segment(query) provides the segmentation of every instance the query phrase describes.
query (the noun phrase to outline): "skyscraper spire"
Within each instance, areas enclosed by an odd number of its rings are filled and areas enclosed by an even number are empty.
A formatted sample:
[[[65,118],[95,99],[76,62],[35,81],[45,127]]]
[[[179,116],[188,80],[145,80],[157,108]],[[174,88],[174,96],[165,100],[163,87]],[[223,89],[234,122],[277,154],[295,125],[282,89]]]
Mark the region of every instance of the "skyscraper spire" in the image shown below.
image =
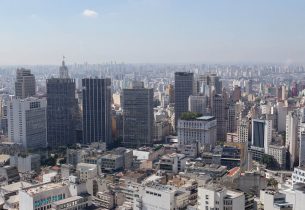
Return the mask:
[[[67,66],[65,64],[65,56],[63,56],[62,65],[59,69],[59,72],[60,78],[69,78],[69,74]]]

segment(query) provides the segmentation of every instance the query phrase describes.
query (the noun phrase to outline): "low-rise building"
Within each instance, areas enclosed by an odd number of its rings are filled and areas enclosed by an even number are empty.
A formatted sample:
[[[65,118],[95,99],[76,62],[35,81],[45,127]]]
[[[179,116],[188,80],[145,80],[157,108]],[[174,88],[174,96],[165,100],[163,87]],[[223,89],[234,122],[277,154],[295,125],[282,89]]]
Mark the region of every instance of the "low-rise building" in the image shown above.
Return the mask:
[[[295,167],[293,172],[292,175],[292,184],[301,183],[305,183],[305,168],[303,167]]]
[[[101,166],[101,170],[104,171],[108,171],[110,172],[122,170],[124,167],[124,160],[122,155],[110,154],[108,154],[101,157],[101,163],[100,161]]]
[[[21,156],[11,156],[10,161],[10,165],[13,166],[17,166],[18,168],[18,172],[20,173],[24,173],[32,171],[36,171],[40,170],[41,163],[41,159],[39,154],[29,154],[31,155]]]
[[[286,202],[286,195],[282,193],[280,193],[274,190],[270,190],[266,189],[268,190],[261,190],[260,195],[260,203],[263,207],[263,209],[274,210],[293,210],[293,205],[290,203]]]
[[[186,163],[186,156],[183,154],[171,153],[173,154],[164,155],[160,158],[159,165],[159,169],[170,173],[177,173],[183,171],[184,171]]]
[[[97,165],[93,164],[84,163],[81,163],[77,164],[76,170],[79,172],[79,176],[81,181],[86,181],[90,179],[92,179],[96,177],[97,177]]]
[[[276,145],[270,144],[268,148],[268,154],[272,156],[277,162],[279,167],[283,169],[286,167],[286,158],[287,150],[285,146],[280,145]]]
[[[207,185],[202,187],[198,187],[198,209],[211,209],[226,210],[230,209],[234,210],[245,209],[245,196],[243,192],[228,190],[219,186]]]
[[[93,201],[101,207],[107,209],[113,209],[115,205],[115,194],[109,191],[104,191],[106,192],[98,192],[96,196],[93,197]]]
[[[180,209],[186,208],[186,207],[189,203],[189,192],[180,190],[172,186],[153,183],[152,183],[137,192],[134,197],[133,209],[136,210],[145,210],[152,209],[161,210],[165,209],[169,210]]]

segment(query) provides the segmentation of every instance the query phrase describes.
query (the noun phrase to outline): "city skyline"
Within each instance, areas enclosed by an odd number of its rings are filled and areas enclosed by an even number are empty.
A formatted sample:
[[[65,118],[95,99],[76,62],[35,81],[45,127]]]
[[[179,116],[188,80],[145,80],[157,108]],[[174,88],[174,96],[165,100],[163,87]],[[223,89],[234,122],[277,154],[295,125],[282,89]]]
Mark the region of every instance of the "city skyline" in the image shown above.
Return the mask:
[[[2,30],[0,36],[1,50],[0,65],[14,65],[57,64],[62,55],[67,55],[67,63],[102,63],[112,61],[131,63],[282,63],[286,64],[297,63],[304,63],[305,53],[305,32],[304,28],[305,18],[303,12],[305,8],[305,2],[299,1],[257,1],[253,2],[245,1],[194,1],[190,4],[184,1],[158,0],[100,1],[93,0],[87,1],[45,1],[41,2],[36,0],[22,1],[0,1],[0,23]]]

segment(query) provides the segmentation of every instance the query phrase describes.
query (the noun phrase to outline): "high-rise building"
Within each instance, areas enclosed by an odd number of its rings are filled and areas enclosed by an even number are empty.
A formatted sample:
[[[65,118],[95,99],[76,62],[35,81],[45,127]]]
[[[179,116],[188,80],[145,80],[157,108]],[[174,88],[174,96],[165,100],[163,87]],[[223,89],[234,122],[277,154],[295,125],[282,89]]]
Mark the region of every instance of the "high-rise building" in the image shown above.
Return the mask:
[[[47,104],[45,99],[39,99],[30,97],[25,99],[14,99],[9,103],[8,112],[8,134],[11,141],[15,143],[20,144],[27,149],[32,149],[45,148],[47,145],[47,131],[46,110]]]
[[[249,133],[249,124],[248,120],[244,119],[242,119],[239,124],[237,128],[238,142],[241,143],[248,143]]]
[[[135,148],[144,145],[151,145],[153,136],[153,121],[154,117],[153,106],[153,89],[139,88],[132,89],[123,89],[123,101],[122,105],[123,113],[123,146]]]
[[[174,89],[175,105],[175,128],[177,125],[178,119],[180,118],[181,114],[188,111],[188,100],[189,96],[193,94],[194,90],[194,80],[193,73],[187,72],[176,72],[175,75],[175,85]]]
[[[226,109],[225,100],[224,96],[220,94],[217,94],[213,96],[212,101],[212,115],[216,117],[217,123],[217,140],[220,141],[224,141],[226,138],[227,129],[227,125],[226,114],[227,116]]]
[[[83,101],[83,144],[89,144],[93,142],[105,142],[108,148],[112,146],[111,113],[111,79],[107,78],[86,78],[82,79],[83,95],[82,93]]]
[[[290,167],[292,170],[298,158],[298,135],[298,131],[299,117],[296,109],[293,111],[289,111],[286,117],[286,147],[289,153],[289,157],[290,157],[289,161],[290,165]]]
[[[188,111],[193,112],[199,113],[204,115],[205,114],[207,113],[208,101],[208,100],[207,96],[197,95],[190,95],[188,101]]]
[[[75,143],[75,118],[78,108],[77,104],[77,100],[75,97],[75,80],[68,78],[51,78],[46,80],[47,94],[47,104],[48,102],[47,111],[47,132],[48,146],[54,148],[59,146],[70,145]]]
[[[214,89],[216,94],[221,94],[222,92],[222,84],[220,80],[220,77],[215,74],[206,74],[202,75],[199,75],[197,79],[197,93],[202,93],[206,95],[208,90],[210,90]]]
[[[63,79],[69,78],[69,74],[67,66],[66,67],[65,62],[63,58],[62,65],[59,70],[59,77]]]
[[[253,159],[256,160],[261,160],[261,159],[264,154],[268,154],[269,148],[272,138],[272,119],[268,116],[267,115],[266,119],[252,119],[252,131],[251,150],[253,155]]]
[[[227,109],[227,132],[233,133],[237,131],[237,120],[236,111],[236,107],[235,103],[230,103],[227,108],[226,111]]]
[[[35,77],[32,73],[31,75],[31,70],[22,68],[21,69],[17,69],[16,73],[15,92],[15,96],[18,98],[22,98],[22,99],[27,97],[34,96],[36,93],[36,86]]]

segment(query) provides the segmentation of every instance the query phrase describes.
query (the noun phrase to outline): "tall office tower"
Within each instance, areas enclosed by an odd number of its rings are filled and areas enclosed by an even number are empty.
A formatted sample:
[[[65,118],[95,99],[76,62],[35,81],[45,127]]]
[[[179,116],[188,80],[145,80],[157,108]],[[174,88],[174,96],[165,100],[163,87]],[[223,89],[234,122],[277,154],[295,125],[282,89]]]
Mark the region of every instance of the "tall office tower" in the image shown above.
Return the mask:
[[[123,145],[127,147],[136,148],[145,145],[151,145],[153,136],[153,121],[154,117],[153,106],[153,89],[139,88],[132,89],[123,89],[123,100],[122,104],[123,114]]]
[[[276,106],[277,106],[277,130],[278,132],[282,132],[286,131],[286,116],[288,113],[288,106],[287,106],[282,102],[278,102]]]
[[[187,72],[175,72],[175,85],[174,89],[175,105],[175,127],[177,127],[177,123],[179,118],[180,118],[181,114],[188,111],[188,100],[189,96],[193,94],[194,90],[194,78],[193,73]]]
[[[203,114],[203,115],[207,113],[207,108],[208,98],[206,96],[198,95],[190,95],[188,101],[188,109],[190,112],[194,112],[198,113]]]
[[[272,138],[272,119],[268,116],[267,115],[266,119],[253,119],[252,122],[252,136],[251,149],[253,153],[253,158],[256,160],[260,160],[263,154],[268,154],[269,145],[270,145]]]
[[[107,78],[87,78],[83,79],[82,78],[83,96],[83,143],[88,144],[95,142],[105,142],[107,147],[111,147],[113,143],[112,141],[111,124],[111,79]]]
[[[47,103],[45,99],[40,99],[29,97],[25,99],[12,99],[9,104],[8,111],[8,132],[9,138],[13,143],[21,144],[24,148],[29,149],[34,149],[45,148],[47,145],[47,130],[46,111]]]
[[[77,100],[75,97],[75,80],[68,78],[51,78],[46,80],[47,94],[47,132],[48,146],[54,148],[59,146],[63,146],[70,145],[75,143],[75,118],[77,115],[78,106],[77,105]]]
[[[59,70],[59,77],[63,79],[68,78],[69,78],[69,74],[67,66],[66,67],[64,59],[63,57],[62,65]]]
[[[235,103],[230,103],[226,109],[227,111],[227,132],[234,133],[237,131],[237,123],[236,108]]]
[[[212,105],[212,115],[216,117],[217,123],[217,140],[220,141],[225,141],[226,137],[227,129],[226,111],[225,104],[225,100],[222,94],[217,94],[213,96],[211,102],[212,102],[211,107]]]
[[[15,92],[15,96],[18,98],[22,98],[22,99],[27,97],[34,96],[36,93],[36,86],[35,77],[32,73],[31,75],[31,70],[22,68],[21,69],[17,69],[16,73]]]
[[[221,94],[222,92],[222,84],[220,80],[220,77],[215,74],[212,74],[208,73],[210,74],[199,75],[197,79],[197,93],[202,93],[206,95],[208,89],[214,89],[216,94]]]
[[[298,158],[298,142],[297,144],[298,138],[298,124],[299,118],[297,113],[295,109],[294,111],[289,111],[286,117],[286,147],[289,153],[289,157],[290,169],[294,169],[293,168]]]

